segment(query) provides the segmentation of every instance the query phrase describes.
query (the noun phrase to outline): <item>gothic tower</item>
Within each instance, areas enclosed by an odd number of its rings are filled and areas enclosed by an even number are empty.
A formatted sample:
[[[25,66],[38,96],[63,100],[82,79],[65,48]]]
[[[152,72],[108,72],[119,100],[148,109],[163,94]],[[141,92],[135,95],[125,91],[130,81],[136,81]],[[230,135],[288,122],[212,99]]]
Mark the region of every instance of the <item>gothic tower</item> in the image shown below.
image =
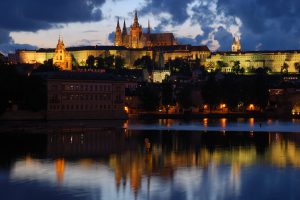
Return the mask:
[[[233,39],[232,48],[232,52],[237,52],[241,51],[241,45],[240,38],[238,38],[234,37]]]
[[[115,35],[115,44],[113,45],[118,46],[122,46],[122,35],[120,26],[119,21],[119,17],[118,19]]]
[[[133,25],[131,25],[130,30],[130,47],[133,48],[141,48],[143,47],[142,40],[142,27],[139,23],[138,20],[137,11],[135,11],[135,16]]]
[[[55,65],[59,67],[63,70],[72,70],[72,57],[70,53],[66,51],[63,40],[62,40],[60,36],[59,37],[57,47],[56,47],[53,59],[53,65]]]
[[[148,23],[147,34],[151,34],[151,32],[150,21],[148,19]]]

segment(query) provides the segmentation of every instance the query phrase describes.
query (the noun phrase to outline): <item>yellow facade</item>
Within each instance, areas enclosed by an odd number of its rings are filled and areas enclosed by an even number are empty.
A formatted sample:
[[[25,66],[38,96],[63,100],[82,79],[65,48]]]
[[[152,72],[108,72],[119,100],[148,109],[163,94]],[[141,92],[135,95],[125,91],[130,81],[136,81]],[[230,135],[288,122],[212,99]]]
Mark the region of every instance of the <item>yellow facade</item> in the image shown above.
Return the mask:
[[[288,67],[288,72],[296,72],[294,65],[300,61],[300,51],[259,51],[255,52],[217,52],[212,54],[211,57],[206,60],[206,66],[210,68],[217,67],[217,61],[221,61],[228,64],[228,70],[232,67],[235,61],[239,61],[241,66],[247,71],[252,68],[256,69],[260,67],[269,67],[272,72],[281,72],[282,67],[284,63],[288,64],[289,68]]]

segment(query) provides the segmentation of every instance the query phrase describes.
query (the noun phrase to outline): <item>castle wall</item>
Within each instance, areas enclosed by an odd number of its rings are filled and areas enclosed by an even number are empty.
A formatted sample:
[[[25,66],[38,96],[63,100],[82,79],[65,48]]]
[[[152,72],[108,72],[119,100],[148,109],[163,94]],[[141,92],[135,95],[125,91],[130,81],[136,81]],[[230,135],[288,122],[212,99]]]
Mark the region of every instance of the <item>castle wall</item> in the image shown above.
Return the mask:
[[[218,61],[222,61],[228,64],[228,67],[232,67],[235,61],[239,61],[240,62],[240,66],[243,67],[247,71],[248,68],[252,68],[267,67],[271,68],[272,72],[280,72],[282,67],[285,62],[289,65],[288,71],[291,72],[296,72],[294,65],[295,63],[300,62],[300,52],[252,52],[238,53],[234,54],[230,52],[226,53],[227,52],[221,52],[223,53],[218,53],[212,54],[210,58],[208,58],[206,62],[206,66],[212,66],[216,67]]]

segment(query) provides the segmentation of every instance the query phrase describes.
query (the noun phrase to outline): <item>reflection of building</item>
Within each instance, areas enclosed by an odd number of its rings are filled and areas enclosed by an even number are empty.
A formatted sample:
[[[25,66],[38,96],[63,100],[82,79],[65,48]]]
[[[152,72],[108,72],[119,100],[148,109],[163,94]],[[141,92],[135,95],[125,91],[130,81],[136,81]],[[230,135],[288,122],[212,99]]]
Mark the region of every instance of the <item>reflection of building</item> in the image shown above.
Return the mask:
[[[79,130],[74,132],[68,131],[48,135],[48,156],[62,159],[52,160],[47,158],[46,162],[40,158],[25,157],[24,159],[17,159],[10,176],[15,180],[33,180],[57,182],[57,180],[71,188],[96,188],[101,188],[108,184],[109,189],[116,188],[114,195],[123,195],[119,193],[131,189],[138,196],[140,189],[144,195],[146,189],[151,192],[156,191],[156,185],[166,184],[167,189],[169,184],[176,185],[176,181],[186,180],[188,174],[182,172],[197,170],[200,176],[194,177],[199,180],[199,177],[210,177],[205,180],[205,185],[212,184],[214,189],[218,184],[224,187],[223,182],[230,189],[240,192],[240,187],[244,180],[239,177],[244,175],[244,170],[248,170],[253,166],[262,166],[278,172],[277,167],[300,167],[299,134],[243,133],[227,133],[225,134],[212,132],[200,134],[196,133],[182,134],[173,132],[172,137],[168,134],[162,134],[156,135],[152,132],[148,134],[144,132],[130,132],[128,136],[119,132],[104,130],[91,131],[84,133]],[[145,153],[144,144],[144,137],[148,137],[151,144],[151,151]],[[189,180],[189,183],[195,183]],[[189,175],[197,175],[193,173]]]
[[[124,19],[124,21],[123,30],[121,31],[120,25],[118,19],[115,35],[115,46],[123,46],[129,48],[140,48],[158,46],[172,46],[177,44],[174,35],[171,33],[151,33],[150,23],[148,21],[148,24],[147,33],[144,33],[142,27],[139,23],[137,13],[136,11],[135,14],[134,22],[130,27],[130,32],[131,33],[127,34],[127,29],[126,24]]]
[[[109,77],[104,76],[100,74],[88,73],[54,73],[48,79],[48,94],[47,119],[51,120],[54,119],[124,119],[127,117],[124,110],[125,102],[124,104],[125,96],[125,85],[122,81],[117,81]]]

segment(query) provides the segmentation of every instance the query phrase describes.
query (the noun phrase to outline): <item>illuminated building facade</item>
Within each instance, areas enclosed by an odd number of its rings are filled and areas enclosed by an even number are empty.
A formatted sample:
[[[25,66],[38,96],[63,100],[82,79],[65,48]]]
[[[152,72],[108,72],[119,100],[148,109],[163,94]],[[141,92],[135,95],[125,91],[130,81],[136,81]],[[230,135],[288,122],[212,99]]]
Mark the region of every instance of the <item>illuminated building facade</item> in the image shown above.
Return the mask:
[[[63,70],[72,70],[72,57],[70,53],[66,51],[63,40],[59,37],[58,43],[53,56],[53,65],[55,65],[59,67]]]
[[[169,46],[155,47],[149,48],[145,47],[141,49],[127,49],[126,47],[118,46],[96,46],[74,47],[66,48],[66,51],[69,52],[72,58],[72,62],[73,66],[85,66],[88,64],[86,62],[89,56],[94,56],[95,58],[100,56],[109,55],[119,56],[125,60],[125,67],[132,68],[135,61],[140,58],[144,56],[148,56],[161,66],[168,62],[171,59],[181,58],[186,59],[193,60],[198,59],[200,63],[205,64],[206,58],[210,57],[210,50],[205,46],[178,45],[174,46]],[[35,51],[29,50],[20,50],[16,51],[16,57],[15,63],[29,64],[41,64],[50,59],[53,59],[55,55],[55,49],[40,49]],[[65,68],[62,69],[70,70]],[[70,60],[67,61],[70,63]]]
[[[237,52],[241,51],[241,43],[239,38],[234,37],[233,39],[232,48],[232,52]]]
[[[144,33],[142,27],[139,23],[138,19],[137,12],[135,12],[134,22],[130,27],[130,31],[128,35],[127,30],[125,19],[124,22],[122,32],[120,27],[119,18],[118,20],[115,33],[115,40],[114,45],[117,46],[123,46],[127,48],[134,48],[132,49],[140,48],[158,46],[172,46],[177,45],[177,43],[173,34],[174,33],[151,33],[151,29],[149,21],[147,31],[148,32]]]
[[[293,50],[279,51],[281,50],[273,51],[241,51],[241,43],[239,39],[234,39],[232,46],[232,51],[224,52],[213,52],[210,57],[206,61],[206,67],[210,69],[214,69],[217,67],[217,63],[221,61],[221,62],[225,63],[227,67],[223,67],[225,68],[221,70],[230,73],[231,69],[236,61],[239,61],[240,67],[244,68],[247,73],[254,69],[267,67],[273,72],[281,72],[284,64],[288,65],[288,72],[298,72],[294,67],[296,63],[300,63],[300,50]]]

